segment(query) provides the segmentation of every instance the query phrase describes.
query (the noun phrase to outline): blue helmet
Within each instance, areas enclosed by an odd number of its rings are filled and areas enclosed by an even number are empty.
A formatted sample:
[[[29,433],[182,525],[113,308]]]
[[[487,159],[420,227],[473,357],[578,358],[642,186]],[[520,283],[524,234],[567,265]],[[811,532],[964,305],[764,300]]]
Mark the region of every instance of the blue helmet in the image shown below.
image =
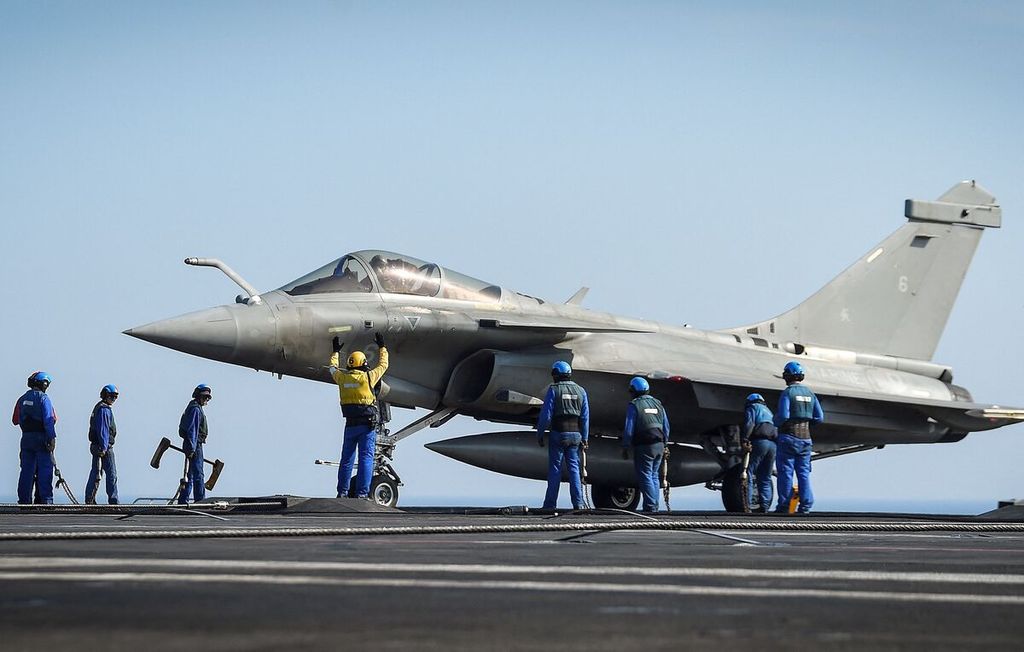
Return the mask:
[[[194,389],[192,397],[195,399],[202,395],[212,398],[212,389],[207,384],[201,383]]]
[[[783,376],[802,377],[804,376],[804,370],[801,364],[795,361],[790,361],[785,366],[783,372]]]
[[[28,379],[28,385],[30,388],[36,385],[42,385],[47,386],[52,383],[52,378],[48,373],[41,371],[36,371]]]
[[[630,390],[635,393],[640,394],[647,393],[650,389],[648,381],[641,377],[633,377],[629,384]]]
[[[109,396],[117,397],[119,393],[117,387],[113,384],[108,384],[101,388],[100,395],[101,398],[105,398]]]
[[[571,366],[565,361],[560,360],[555,362],[552,366],[552,375],[567,376],[571,375],[572,371]]]
[[[758,402],[765,403],[763,396],[758,393],[752,393],[746,397],[746,403],[754,403]]]

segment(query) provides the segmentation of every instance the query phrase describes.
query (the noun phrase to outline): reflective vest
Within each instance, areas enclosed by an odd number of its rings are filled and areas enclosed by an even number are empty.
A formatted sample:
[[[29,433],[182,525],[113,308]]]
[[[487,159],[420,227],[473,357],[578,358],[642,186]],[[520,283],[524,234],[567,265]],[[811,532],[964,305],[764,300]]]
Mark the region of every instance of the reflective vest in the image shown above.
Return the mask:
[[[664,408],[659,400],[648,394],[644,394],[630,401],[636,410],[636,418],[634,422],[633,437],[633,445],[645,445],[664,441]]]
[[[339,399],[342,406],[356,405],[371,406],[377,401],[372,388],[381,380],[389,365],[389,358],[387,348],[382,346],[379,351],[379,361],[377,366],[369,370],[340,368],[340,357],[338,353],[333,354],[330,361],[331,376],[339,388]]]
[[[800,384],[794,384],[789,386],[784,390],[789,396],[790,403],[789,410],[789,418],[788,422],[806,422],[812,420],[813,416],[814,395],[812,391],[806,387]]]
[[[552,411],[552,417],[556,418],[569,416],[578,418],[582,413],[583,397],[583,391],[578,384],[572,381],[559,381],[551,385],[554,392],[554,399]]]
[[[99,414],[100,410],[105,409],[110,412],[108,432],[109,435],[108,446],[113,447],[116,436],[116,426],[111,407],[101,400],[94,407],[90,420],[90,425],[88,437],[90,442],[96,444],[100,444],[100,435],[98,430]],[[205,428],[205,418],[200,422]]]
[[[552,432],[581,432],[580,417],[582,413],[584,393],[581,387],[573,381],[559,381],[550,385],[553,392],[551,427]]]

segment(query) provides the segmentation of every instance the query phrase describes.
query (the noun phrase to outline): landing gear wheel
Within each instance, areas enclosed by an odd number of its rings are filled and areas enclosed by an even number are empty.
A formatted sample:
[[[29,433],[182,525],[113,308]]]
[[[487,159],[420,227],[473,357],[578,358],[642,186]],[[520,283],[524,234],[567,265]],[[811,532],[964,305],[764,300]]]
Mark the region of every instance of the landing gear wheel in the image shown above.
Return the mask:
[[[722,485],[721,489],[723,505],[726,511],[732,513],[744,513],[742,466],[738,464],[727,471],[722,480]]]
[[[394,507],[397,505],[399,493],[398,484],[388,476],[378,475],[373,477],[370,490],[370,497],[373,502],[379,505],[389,507]]]
[[[594,485],[592,488],[592,497],[595,508],[611,508],[632,511],[636,509],[640,501],[640,493],[638,489],[634,487],[615,487],[607,485]]]

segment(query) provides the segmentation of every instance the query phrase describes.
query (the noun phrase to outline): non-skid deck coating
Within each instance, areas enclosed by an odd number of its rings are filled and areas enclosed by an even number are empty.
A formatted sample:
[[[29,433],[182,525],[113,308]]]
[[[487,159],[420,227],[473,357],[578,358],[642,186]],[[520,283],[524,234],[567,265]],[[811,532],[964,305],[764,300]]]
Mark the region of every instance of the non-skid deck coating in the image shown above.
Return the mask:
[[[0,541],[0,621],[5,651],[68,645],[78,649],[290,649],[585,649],[589,650],[704,649],[756,645],[763,649],[1022,649],[1024,639],[1024,532],[948,532],[941,524],[973,519],[860,514],[781,518],[782,523],[939,523],[940,529],[924,532],[860,532],[735,530],[729,524],[757,518],[706,513],[675,513],[657,518],[669,522],[703,521],[713,526],[696,530],[502,532],[237,538],[28,540]],[[623,522],[631,518],[620,513],[538,513],[509,510],[471,514],[421,510],[411,513],[219,513],[226,521],[196,515],[20,514],[0,514],[0,534],[265,529],[331,530],[452,527]]]

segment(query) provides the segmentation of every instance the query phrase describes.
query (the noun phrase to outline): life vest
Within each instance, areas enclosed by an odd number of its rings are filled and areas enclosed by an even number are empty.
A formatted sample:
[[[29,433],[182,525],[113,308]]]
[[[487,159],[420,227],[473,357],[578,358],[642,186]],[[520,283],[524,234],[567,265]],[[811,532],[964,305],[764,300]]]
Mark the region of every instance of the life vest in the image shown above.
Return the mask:
[[[633,440],[633,445],[647,445],[664,441],[663,419],[664,415],[664,408],[659,400],[648,394],[644,394],[630,401],[636,410],[636,417],[634,421]]]
[[[780,428],[781,432],[791,434],[802,439],[811,439],[809,424],[812,420],[814,415],[814,406],[815,396],[811,390],[797,382],[783,390],[789,397],[790,402],[789,411],[789,417]]]
[[[46,399],[44,393],[38,390],[33,389],[26,392],[19,400],[19,425],[23,433],[32,433],[45,432],[43,403]]]
[[[580,417],[582,413],[583,403],[585,394],[581,387],[575,382],[567,380],[553,383],[550,386],[554,394],[554,398],[552,410],[551,428],[552,432],[581,432]]]

